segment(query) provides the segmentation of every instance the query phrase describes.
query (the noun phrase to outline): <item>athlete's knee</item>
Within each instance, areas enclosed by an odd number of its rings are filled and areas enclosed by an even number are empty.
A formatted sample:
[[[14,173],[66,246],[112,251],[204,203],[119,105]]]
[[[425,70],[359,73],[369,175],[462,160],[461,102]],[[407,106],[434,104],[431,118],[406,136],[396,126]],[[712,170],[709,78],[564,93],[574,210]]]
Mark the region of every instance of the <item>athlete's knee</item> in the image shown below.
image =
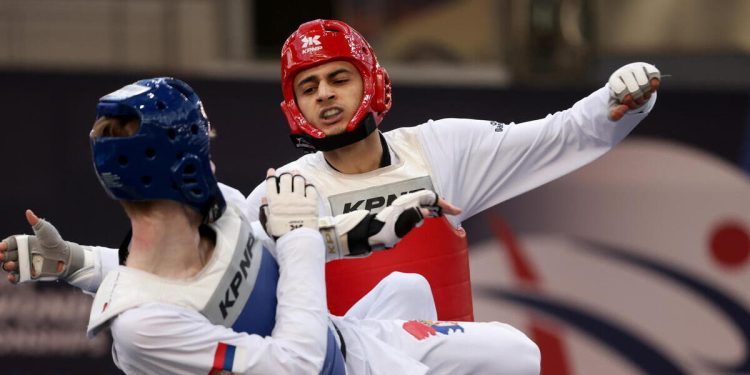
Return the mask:
[[[406,319],[412,319],[433,320],[437,319],[437,314],[433,295],[429,283],[422,275],[411,273],[393,272],[383,280],[387,285],[385,289],[390,304],[394,304],[399,306],[399,314],[393,318]]]
[[[515,375],[538,375],[540,371],[541,356],[538,346],[523,333],[509,325],[495,322],[489,323],[475,323],[470,327],[466,324],[466,335],[452,334],[450,344],[442,348],[442,354],[456,356],[455,361],[461,361],[466,374],[483,373],[497,373]]]
[[[413,273],[405,273],[396,271],[388,275],[383,281],[387,283],[389,287],[393,288],[397,293],[414,294],[420,294],[432,296],[429,283],[425,277],[419,274]]]
[[[541,358],[539,348],[523,333],[508,325],[496,323],[441,322],[432,326],[438,332],[437,339],[442,341],[433,346],[422,360],[432,370],[438,373],[445,373],[465,375],[482,374],[539,375]]]
[[[494,345],[489,345],[494,347],[488,354],[487,360],[492,362],[492,368],[502,368],[504,374],[535,375],[540,374],[541,360],[541,354],[538,346],[527,336],[519,330],[507,324],[496,322],[492,322],[487,324],[492,327]]]
[[[426,278],[419,274],[413,273],[391,272],[384,280],[388,285],[389,292],[398,298],[417,303],[433,303],[433,297],[431,288]]]

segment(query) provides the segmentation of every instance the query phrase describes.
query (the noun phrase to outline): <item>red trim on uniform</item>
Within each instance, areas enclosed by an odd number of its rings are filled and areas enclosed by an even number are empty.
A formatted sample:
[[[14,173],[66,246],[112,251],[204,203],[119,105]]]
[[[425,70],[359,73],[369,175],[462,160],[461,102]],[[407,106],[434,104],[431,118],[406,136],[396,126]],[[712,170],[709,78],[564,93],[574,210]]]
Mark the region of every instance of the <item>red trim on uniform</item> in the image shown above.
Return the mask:
[[[224,365],[226,352],[227,348],[227,344],[221,342],[217,344],[217,348],[214,357],[213,365],[209,375],[217,375],[221,374],[224,370]]]

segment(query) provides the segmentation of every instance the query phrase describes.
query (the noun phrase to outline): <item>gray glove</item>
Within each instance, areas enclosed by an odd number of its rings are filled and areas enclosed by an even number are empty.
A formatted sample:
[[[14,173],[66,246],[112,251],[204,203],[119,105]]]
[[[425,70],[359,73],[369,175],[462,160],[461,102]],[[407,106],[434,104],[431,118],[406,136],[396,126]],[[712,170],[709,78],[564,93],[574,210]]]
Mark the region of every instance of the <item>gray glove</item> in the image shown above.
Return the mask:
[[[435,192],[427,190],[423,190],[414,193],[406,194],[396,199],[391,205],[377,214],[371,214],[365,210],[359,210],[333,217],[324,217],[319,220],[319,229],[326,245],[327,254],[326,261],[349,257],[359,257],[368,255],[374,250],[392,248],[412,229],[421,225],[424,219],[421,208],[427,209],[429,217],[436,217],[442,215],[441,208],[437,206],[438,198]]]
[[[76,243],[64,241],[54,226],[45,220],[41,219],[38,223],[31,227],[36,235],[15,235],[2,240],[8,245],[5,254],[5,261],[15,261],[18,265],[16,269],[8,271],[16,277],[16,282],[37,281],[45,281],[63,279],[67,280],[68,277],[84,267],[85,257],[84,249]]]

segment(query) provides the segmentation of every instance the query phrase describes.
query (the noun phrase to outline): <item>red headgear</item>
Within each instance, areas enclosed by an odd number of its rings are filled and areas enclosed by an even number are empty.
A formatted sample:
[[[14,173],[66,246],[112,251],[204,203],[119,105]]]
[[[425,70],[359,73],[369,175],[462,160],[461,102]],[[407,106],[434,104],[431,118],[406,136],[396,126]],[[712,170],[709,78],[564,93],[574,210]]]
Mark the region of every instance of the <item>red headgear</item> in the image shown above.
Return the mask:
[[[284,100],[281,104],[282,110],[287,118],[295,145],[300,148],[326,150],[338,148],[362,139],[375,129],[391,106],[391,84],[388,74],[379,64],[372,48],[362,35],[345,23],[337,20],[317,20],[303,23],[284,43],[281,54],[281,78]],[[343,60],[352,63],[357,69],[363,81],[363,96],[362,101],[346,128],[345,133],[328,137],[321,131],[308,122],[301,113],[295,99],[293,84],[296,74],[303,70],[335,60]],[[360,125],[369,113],[373,113],[371,124]]]

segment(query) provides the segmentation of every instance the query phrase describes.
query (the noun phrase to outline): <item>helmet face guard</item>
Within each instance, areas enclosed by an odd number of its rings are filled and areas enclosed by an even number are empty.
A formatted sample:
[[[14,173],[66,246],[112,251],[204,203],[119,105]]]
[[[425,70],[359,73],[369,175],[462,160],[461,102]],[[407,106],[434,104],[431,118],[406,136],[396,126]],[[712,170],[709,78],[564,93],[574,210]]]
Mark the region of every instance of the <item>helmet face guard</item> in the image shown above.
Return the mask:
[[[303,24],[285,41],[281,55],[281,78],[284,101],[280,104],[289,124],[293,141],[296,147],[314,151],[315,149],[325,151],[341,147],[359,141],[374,131],[377,126],[391,107],[391,83],[388,74],[379,64],[371,46],[359,33],[344,22],[333,20],[315,20]],[[296,101],[293,84],[295,76],[301,71],[335,60],[347,61],[355,66],[363,81],[363,91],[362,101],[342,135],[328,136],[308,122],[302,114]]]
[[[109,195],[116,200],[137,201],[160,199],[173,200],[190,205],[201,213],[206,221],[215,221],[223,212],[226,205],[211,168],[209,149],[209,123],[200,100],[193,90],[184,82],[171,78],[157,78],[140,81],[122,88],[101,98],[97,106],[97,117],[137,117],[140,121],[140,126],[136,134],[128,137],[90,137],[94,166],[100,182]]]

